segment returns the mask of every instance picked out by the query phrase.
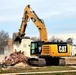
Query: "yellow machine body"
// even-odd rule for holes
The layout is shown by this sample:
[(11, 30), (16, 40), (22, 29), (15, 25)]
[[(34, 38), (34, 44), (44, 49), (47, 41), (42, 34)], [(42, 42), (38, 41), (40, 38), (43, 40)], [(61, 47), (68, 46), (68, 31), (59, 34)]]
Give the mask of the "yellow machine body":
[(70, 45), (68, 44), (61, 46), (63, 45), (53, 44), (46, 44), (42, 45), (42, 51), (41, 55), (43, 55), (47, 56), (48, 55), (54, 57), (64, 57), (72, 55), (71, 54), (71, 50), (70, 52), (71, 48), (70, 50)]

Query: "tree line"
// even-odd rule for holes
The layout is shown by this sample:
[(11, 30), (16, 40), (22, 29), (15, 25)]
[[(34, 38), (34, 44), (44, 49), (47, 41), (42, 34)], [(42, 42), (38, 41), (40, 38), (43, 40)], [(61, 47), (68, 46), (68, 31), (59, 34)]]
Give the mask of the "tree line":
[(7, 32), (3, 30), (1, 30), (0, 33), (0, 54), (4, 54), (4, 49), (8, 44), (9, 35), (8, 32)]
[[(10, 37), (9, 36), (8, 32), (7, 32), (3, 30), (1, 30), (0, 33), (0, 54), (3, 54), (4, 52), (4, 46), (5, 48), (8, 44), (8, 41)], [(65, 41), (60, 38), (55, 38), (54, 36), (50, 38), (49, 41), (50, 42), (63, 42)], [(73, 39), (72, 38), (68, 38), (65, 42), (66, 42), (71, 45), (73, 44)], [(37, 37), (31, 37), (31, 40), (37, 41), (41, 40)]]
[[(68, 39), (64, 40), (60, 38), (57, 38), (53, 36), (51, 38), (50, 36), (49, 42), (66, 42), (71, 45), (73, 44), (73, 38), (71, 38), (69, 37)], [(31, 40), (37, 41), (41, 40), (37, 37), (31, 37)]]

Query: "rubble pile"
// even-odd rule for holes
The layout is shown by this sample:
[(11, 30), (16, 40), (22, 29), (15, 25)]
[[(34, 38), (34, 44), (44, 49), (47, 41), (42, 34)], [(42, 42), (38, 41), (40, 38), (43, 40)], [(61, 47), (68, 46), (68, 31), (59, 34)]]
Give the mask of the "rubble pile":
[(23, 51), (22, 53), (21, 50), (18, 52), (16, 52), (16, 51), (12, 53), (8, 56), (5, 56), (4, 60), (2, 61), (2, 65), (5, 66), (13, 66), (21, 62), (25, 63), (25, 65), (28, 61), (29, 57), (25, 56)]

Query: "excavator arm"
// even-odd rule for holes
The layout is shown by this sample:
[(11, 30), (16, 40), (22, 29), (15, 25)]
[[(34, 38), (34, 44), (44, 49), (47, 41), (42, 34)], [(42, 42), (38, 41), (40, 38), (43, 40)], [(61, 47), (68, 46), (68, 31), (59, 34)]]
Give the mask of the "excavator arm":
[(24, 37), (27, 24), (29, 18), (30, 19), (31, 19), (34, 24), (35, 24), (39, 31), (40, 35), (40, 41), (48, 42), (46, 41), (48, 41), (47, 36), (47, 32), (44, 22), (38, 17), (34, 11), (31, 11), (30, 6), (31, 5), (27, 5), (24, 10), (24, 14), (23, 14), (21, 26), (18, 33), (14, 33), (13, 38), (13, 40), (14, 42), (20, 40)]

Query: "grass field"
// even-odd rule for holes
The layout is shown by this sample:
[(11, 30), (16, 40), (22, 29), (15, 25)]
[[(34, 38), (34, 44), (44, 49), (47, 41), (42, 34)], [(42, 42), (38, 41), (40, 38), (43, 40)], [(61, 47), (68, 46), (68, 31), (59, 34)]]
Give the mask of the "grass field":
[[(69, 70), (76, 70), (76, 68), (71, 67), (67, 66), (49, 66), (45, 67), (19, 67), (21, 68), (17, 67), (19, 68), (13, 68), (15, 67), (8, 69), (2, 69), (0, 70), (0, 74), (3, 73), (18, 73), (31, 72), (39, 72), (52, 71), (56, 71)], [(46, 75), (46, 74), (45, 73), (45, 75)], [(58, 73), (58, 75), (59, 75), (59, 74)], [(63, 75), (63, 74), (62, 73), (62, 75)]]

